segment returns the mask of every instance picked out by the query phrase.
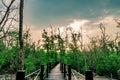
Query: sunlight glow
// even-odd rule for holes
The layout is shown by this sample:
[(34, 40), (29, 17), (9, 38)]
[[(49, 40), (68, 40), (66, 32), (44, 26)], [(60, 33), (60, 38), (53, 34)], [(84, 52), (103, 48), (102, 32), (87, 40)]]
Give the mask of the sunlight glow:
[[(60, 32), (60, 34), (64, 34), (66, 30), (66, 28), (70, 31), (75, 32), (76, 33), (81, 32), (81, 27), (83, 26), (84, 28), (84, 25), (88, 22), (90, 21), (87, 20), (73, 20), (73, 22), (66, 26), (62, 27), (59, 28)], [(59, 31), (57, 29), (56, 33), (59, 34)], [(82, 31), (85, 32), (85, 31), (86, 30)]]
[(69, 23), (71, 24), (67, 26), (72, 28), (74, 32), (76, 32), (80, 31), (82, 26), (84, 26), (85, 23), (90, 22), (87, 20), (75, 20), (71, 23)]

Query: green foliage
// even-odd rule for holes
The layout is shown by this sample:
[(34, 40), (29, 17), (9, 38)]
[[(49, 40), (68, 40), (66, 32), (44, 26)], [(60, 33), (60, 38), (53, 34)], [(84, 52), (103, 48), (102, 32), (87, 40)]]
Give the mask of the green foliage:
[(111, 53), (113, 54), (109, 54), (108, 56), (102, 56), (100, 55), (97, 60), (96, 69), (97, 73), (101, 75), (111, 75), (109, 74), (117, 75), (117, 71), (118, 71), (120, 67), (119, 56), (114, 53)]
[[(88, 48), (83, 49), (83, 46), (80, 42), (80, 45), (78, 44), (80, 40), (80, 34), (72, 33), (71, 31), (71, 42), (64, 42), (70, 40), (66, 40), (61, 36), (59, 31), (58, 30), (59, 34), (53, 34), (53, 31), (51, 31), (51, 35), (47, 33), (45, 29), (42, 35), (43, 40), (42, 47), (41, 47), (42, 46), (38, 44), (37, 43), (37, 48), (34, 42), (33, 44), (30, 40), (30, 36), (29, 31), (26, 32), (23, 37), (24, 39), (24, 44), (25, 62), (25, 70), (27, 74), (40, 68), (41, 65), (45, 65), (49, 63), (61, 62), (67, 65), (71, 65), (73, 69), (75, 69), (79, 72), (83, 73), (84, 74), (86, 70), (92, 70), (100, 75), (108, 75), (110, 76), (112, 74), (114, 78), (117, 74), (120, 76), (120, 41), (116, 41), (116, 44), (114, 40), (109, 41), (103, 33), (100, 39), (99, 39), (96, 37), (91, 38)], [(18, 33), (14, 32), (10, 32), (9, 35), (12, 40), (7, 44), (1, 38), (0, 43), (0, 73), (11, 72), (9, 71), (16, 72), (19, 68), (19, 56), (20, 58), (19, 49), (18, 40), (16, 41)], [(81, 48), (83, 50), (78, 50)], [(40, 46), (39, 49), (38, 46)], [(67, 36), (66, 37), (67, 39)], [(65, 44), (66, 43), (68, 44)], [(67, 45), (69, 46), (66, 46)]]
[(35, 64), (36, 62), (34, 61), (36, 61), (34, 57), (32, 57), (34, 56), (30, 54), (30, 56), (29, 54), (25, 60), (25, 69), (27, 73), (29, 73), (35, 70), (36, 69)]
[[(29, 54), (27, 52), (28, 56), (26, 56), (26, 58), (25, 58), (25, 69), (27, 73), (33, 72), (32, 71), (36, 70), (36, 69), (39, 69), (41, 65), (45, 65), (48, 64), (49, 62), (54, 63), (58, 61), (58, 55), (57, 52), (54, 51), (50, 51), (50, 53), (46, 53), (45, 50), (41, 49), (40, 50), (36, 50), (36, 52), (34, 53), (31, 50)], [(50, 55), (48, 56), (48, 54)], [(49, 58), (48, 58), (49, 57)], [(48, 60), (49, 59), (49, 60)]]
[(0, 53), (0, 70), (1, 68), (5, 63), (5, 59), (3, 54), (5, 53), (1, 52)]
[[(25, 63), (25, 69), (27, 73), (29, 73), (35, 70), (40, 68), (40, 66), (44, 64), (45, 65), (46, 65), (48, 61), (47, 60), (48, 58), (46, 53), (43, 49), (37, 50), (34, 52), (34, 50), (30, 48), (28, 49), (27, 47), (27, 49), (29, 53), (26, 52), (27, 56), (26, 54)], [(30, 49), (30, 50), (29, 51), (29, 49)]]
[(116, 72), (118, 73), (118, 77), (120, 78), (120, 69)]
[[(36, 66), (38, 64), (42, 65), (42, 64), (46, 65), (48, 62), (47, 58), (48, 59), (47, 53), (42, 49), (41, 49), (36, 52), (37, 57), (36, 55), (37, 62)], [(40, 66), (39, 65), (39, 67), (40, 67)]]
[(5, 46), (4, 42), (2, 41), (4, 40), (0, 40), (0, 52), (2, 52), (4, 50)]
[[(73, 66), (71, 67), (82, 73), (86, 72), (85, 71), (85, 62), (83, 54), (79, 51), (77, 51), (76, 55), (74, 52), (70, 51), (69, 51), (65, 54), (64, 59), (64, 63), (68, 65), (69, 65)], [(78, 67), (77, 68), (77, 66), (78, 66)]]
[(54, 63), (58, 61), (58, 53), (57, 52), (52, 50), (52, 51), (49, 52), (50, 56), (49, 54), (50, 60), (51, 61), (49, 62)]
[(16, 46), (12, 46), (10, 49), (6, 49), (1, 52), (0, 53), (0, 72), (2, 73), (9, 72), (7, 73), (12, 73), (16, 71), (17, 69), (18, 63), (18, 59), (19, 59), (17, 54), (18, 52), (17, 47)]

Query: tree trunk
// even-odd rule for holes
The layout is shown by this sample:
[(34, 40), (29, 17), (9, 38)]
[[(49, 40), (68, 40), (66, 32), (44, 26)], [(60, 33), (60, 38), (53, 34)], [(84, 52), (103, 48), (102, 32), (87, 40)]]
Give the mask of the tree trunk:
[(24, 0), (20, 0), (20, 4), (19, 13), (19, 38), (20, 52), (20, 69), (23, 70), (24, 68), (24, 54), (23, 43), (23, 39), (22, 35), (23, 31), (23, 12), (24, 4)]

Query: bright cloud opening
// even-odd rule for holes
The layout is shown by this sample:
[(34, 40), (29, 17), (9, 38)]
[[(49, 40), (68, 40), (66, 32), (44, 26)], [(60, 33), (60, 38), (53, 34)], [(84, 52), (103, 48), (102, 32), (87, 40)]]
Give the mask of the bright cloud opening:
[(85, 23), (90, 22), (87, 20), (75, 20), (71, 23), (69, 23), (71, 24), (66, 27), (71, 27), (72, 28), (74, 32), (79, 32), (80, 31), (82, 26), (84, 26)]
[[(62, 27), (59, 28), (61, 34), (65, 34), (64, 33), (66, 29), (66, 28), (70, 29), (74, 32), (76, 32), (76, 33), (81, 31), (81, 27), (85, 25), (85, 23), (90, 22), (87, 20), (73, 20), (73, 22), (66, 26)], [(56, 33), (58, 34), (58, 32), (59, 34), (58, 29)]]

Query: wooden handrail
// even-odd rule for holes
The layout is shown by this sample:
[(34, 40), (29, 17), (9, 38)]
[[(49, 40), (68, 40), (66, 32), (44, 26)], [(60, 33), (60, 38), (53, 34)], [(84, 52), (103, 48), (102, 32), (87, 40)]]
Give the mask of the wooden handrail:
[(75, 70), (73, 69), (72, 69), (73, 73), (74, 73), (84, 78), (86, 77)]
[(44, 71), (44, 75), (43, 79), (45, 79), (46, 75), (45, 76), (45, 72), (47, 72), (47, 66)]
[(25, 76), (25, 78), (29, 77), (34, 74), (41, 70), (42, 69), (39, 69)]
[(72, 69), (72, 74), (75, 80), (77, 80), (77, 79)]
[[(76, 71), (77, 70), (71, 69), (71, 76), (73, 76), (74, 80), (78, 80), (80, 76), (83, 78), (85, 78), (85, 76)], [(68, 74), (68, 69), (66, 69), (66, 79), (68, 80), (69, 79), (68, 76), (69, 72)], [(68, 68), (68, 67), (67, 66), (67, 68)]]
[(36, 80), (38, 77), (41, 71), (40, 70), (34, 80)]
[[(37, 75), (34, 76), (34, 80), (38, 80), (37, 79), (40, 74), (40, 79), (45, 79), (47, 75), (45, 75), (49, 73), (47, 72), (48, 68), (47, 70), (48, 66), (46, 67), (45, 68), (43, 64), (43, 67), (41, 64), (41, 68), (29, 74), (24, 77), (26, 79), (30, 77), (35, 74)], [(50, 68), (49, 69), (50, 71)]]

